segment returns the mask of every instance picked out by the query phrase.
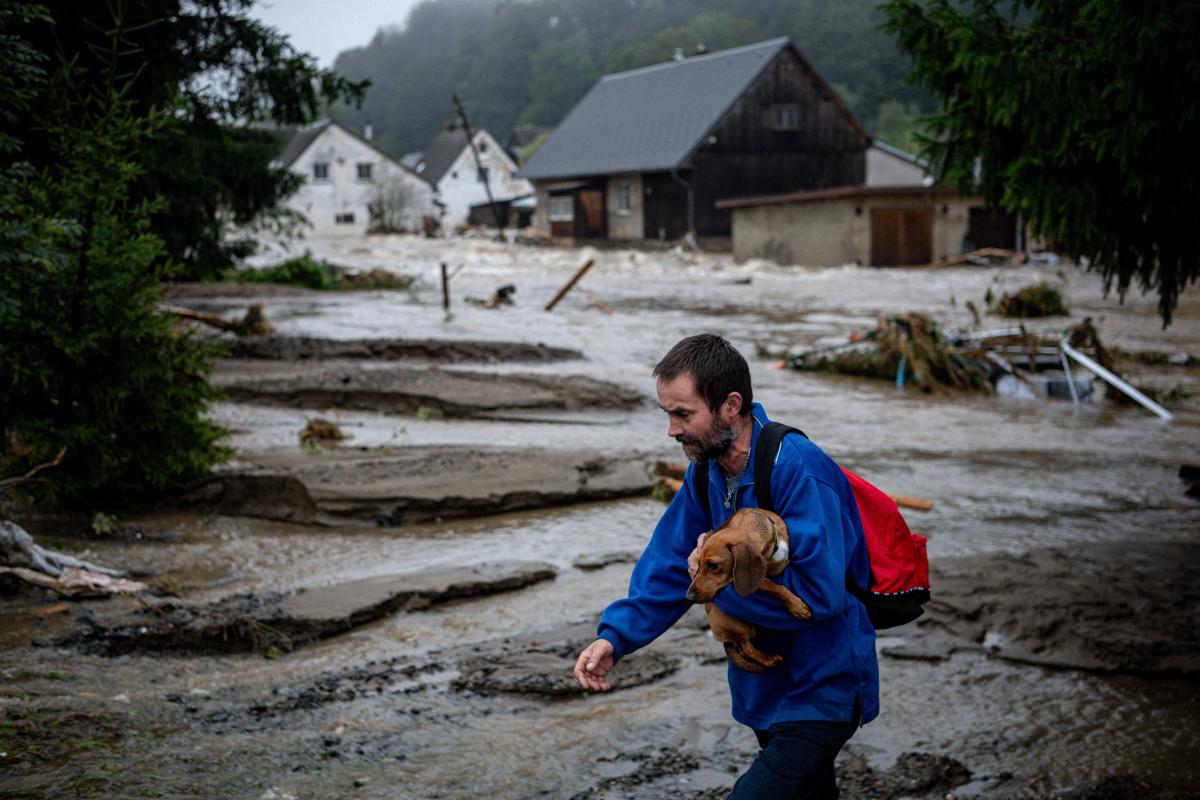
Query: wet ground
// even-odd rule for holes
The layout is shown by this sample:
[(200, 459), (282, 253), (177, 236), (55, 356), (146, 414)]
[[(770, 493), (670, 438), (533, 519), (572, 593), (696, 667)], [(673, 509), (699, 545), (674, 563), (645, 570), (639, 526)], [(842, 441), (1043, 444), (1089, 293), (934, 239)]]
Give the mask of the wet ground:
[[(1193, 577), (1200, 510), (1176, 475), (1181, 464), (1200, 462), (1200, 369), (1144, 366), (1126, 376), (1157, 387), (1178, 418), (1169, 424), (1135, 407), (925, 394), (876, 382), (771, 369), (770, 353), (840, 341), (889, 312), (922, 311), (951, 326), (971, 324), (964, 304), (1044, 279), (1064, 285), (1072, 316), (1030, 324), (1049, 331), (1091, 315), (1107, 345), (1200, 356), (1200, 292), (1185, 294), (1174, 324), (1163, 332), (1151, 298), (1104, 299), (1100, 280), (1075, 268), (813, 269), (732, 263), (726, 256), (519, 247), (482, 241), (439, 242), (397, 237), (356, 242), (309, 242), (313, 254), (350, 267), (397, 271), (422, 280), (415, 292), (319, 293), (269, 288), (256, 297), (281, 335), (350, 342), (367, 339), (519, 343), (580, 352), (584, 358), (498, 357), (463, 346), (454, 358), (421, 349), (361, 356), (336, 347), (297, 371), (297, 354), (245, 353), (222, 367), (222, 379), (269, 383), (288, 397), (245, 396), (214, 408), (239, 454), (227, 471), (299, 473), (319, 517), (322, 488), (361, 474), (335, 465), (451, 451), (523, 453), (533, 495), (565, 473), (576, 481), (578, 456), (620, 462), (680, 458), (653, 400), (652, 364), (681, 336), (708, 329), (727, 336), (749, 357), (758, 398), (772, 417), (802, 428), (841, 462), (890, 491), (934, 499), (933, 512), (907, 514), (941, 573), (945, 601), (924, 624), (880, 639), (883, 715), (855, 736), (841, 765), (847, 797), (1043, 797), (1072, 787), (1096, 797), (1149, 795), (1144, 781), (1178, 792), (1200, 787), (1200, 685), (1196, 681), (1200, 625)], [(141, 573), (168, 574), (186, 603), (204, 604), (503, 561), (548, 564), (555, 574), (520, 588), (383, 613), (377, 620), (289, 651), (101, 654), (74, 646), (29, 646), (79, 632), (83, 608), (36, 620), (45, 598), (27, 594), (3, 600), (0, 640), (0, 797), (460, 798), (721, 796), (754, 754), (753, 735), (730, 721), (722, 655), (697, 622), (687, 622), (613, 673), (618, 690), (601, 697), (575, 693), (563, 674), (606, 603), (618, 596), (662, 506), (646, 496), (629, 498), (379, 527), (371, 513), (341, 515), (336, 525), (288, 523), (216, 510), (169, 511), (128, 519), (117, 537), (81, 539), (39, 528), (38, 542)], [(312, 395), (278, 382), (349, 369), (352, 383), (396, 395), (403, 376), (433, 367), (472, 390), (471, 408), (503, 400), (485, 413), (449, 414), (424, 401), (389, 407)], [(481, 485), (431, 458), (388, 473), (398, 496), (414, 485)], [(300, 447), (297, 433), (315, 416), (335, 420), (350, 437), (336, 453)], [(252, 296), (242, 287), (193, 291), (191, 306), (239, 317)], [(541, 308), (591, 254), (597, 264), (551, 313)], [(490, 310), (465, 303), (511, 282), (513, 305)], [(455, 270), (449, 318), (440, 305), (440, 262)], [(641, 400), (605, 405), (594, 390), (603, 383)], [(503, 399), (517, 384), (547, 401), (536, 405)], [(89, 611), (94, 627), (120, 615), (113, 606)], [(547, 478), (528, 465), (564, 459)]]

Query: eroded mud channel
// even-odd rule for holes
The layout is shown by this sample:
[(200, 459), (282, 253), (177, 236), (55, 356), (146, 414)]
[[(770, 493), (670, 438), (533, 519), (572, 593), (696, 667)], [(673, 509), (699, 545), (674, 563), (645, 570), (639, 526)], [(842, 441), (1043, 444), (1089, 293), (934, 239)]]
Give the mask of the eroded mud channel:
[[(956, 271), (874, 272), (868, 298), (856, 272), (752, 269), (734, 274), (727, 261), (607, 254), (588, 284), (615, 312), (609, 317), (581, 299), (547, 315), (533, 299), (562, 285), (580, 254), (475, 243), (450, 256), (423, 241), (384, 239), (381, 252), (329, 249), (335, 261), (373, 265), (461, 257), (479, 262), (459, 291), (483, 296), (499, 281), (517, 281), (529, 308), (459, 309), (446, 321), (436, 289), (330, 297), (309, 291), (197, 288), (193, 306), (223, 314), (258, 299), (281, 333), (235, 343), (216, 376), (231, 398), (213, 413), (234, 431), (235, 461), (154, 512), (126, 519), (104, 538), (63, 517), (21, 520), (41, 543), (145, 575), (168, 576), (179, 596), (72, 603), (65, 611), (28, 590), (0, 598), (0, 797), (329, 798), (719, 798), (755, 754), (753, 735), (730, 720), (723, 654), (695, 609), (654, 645), (620, 663), (610, 695), (586, 695), (573, 684), (569, 671), (604, 606), (620, 594), (662, 506), (650, 497), (646, 464), (680, 456), (663, 431), (648, 370), (672, 342), (699, 329), (723, 332), (750, 357), (756, 392), (773, 417), (800, 424), (842, 462), (894, 491), (932, 498), (936, 508), (907, 519), (930, 539), (935, 599), (920, 622), (880, 637), (883, 715), (856, 735), (838, 763), (844, 798), (1043, 798), (1194, 797), (1200, 777), (1200, 503), (1185, 496), (1174, 471), (1200, 449), (1200, 416), (1184, 414), (1169, 428), (1124, 409), (1100, 407), (1075, 414), (1051, 407), (897, 394), (893, 386), (773, 370), (755, 354), (755, 341), (814, 341), (871, 318), (881, 303), (919, 309), (935, 286), (969, 294), (1007, 276)], [(1072, 305), (1109, 318), (1119, 342), (1145, 343), (1158, 334), (1151, 304), (1116, 307), (1092, 277), (1070, 274)], [(1200, 347), (1200, 302), (1188, 294), (1171, 334), (1173, 347)], [(345, 430), (343, 441), (302, 446), (297, 434), (317, 416)]]

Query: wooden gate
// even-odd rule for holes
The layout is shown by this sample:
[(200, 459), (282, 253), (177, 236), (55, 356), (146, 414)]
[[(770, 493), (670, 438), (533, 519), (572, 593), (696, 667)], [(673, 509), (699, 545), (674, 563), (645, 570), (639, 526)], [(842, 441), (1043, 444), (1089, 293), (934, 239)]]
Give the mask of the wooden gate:
[(929, 264), (932, 259), (932, 232), (933, 208), (905, 209), (883, 209), (872, 209), (871, 242), (871, 265), (878, 266), (911, 265)]

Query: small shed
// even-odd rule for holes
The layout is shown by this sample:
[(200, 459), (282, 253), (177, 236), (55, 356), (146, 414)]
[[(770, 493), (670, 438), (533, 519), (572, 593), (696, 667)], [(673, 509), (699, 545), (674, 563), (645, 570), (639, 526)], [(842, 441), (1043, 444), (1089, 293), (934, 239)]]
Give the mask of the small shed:
[(846, 186), (820, 190), (718, 200), (715, 206), (732, 212), (732, 245), (736, 259), (765, 258), (784, 264), (833, 266), (851, 263), (877, 266), (920, 265), (982, 247), (1014, 247), (1017, 239), (1016, 220), (1010, 216), (994, 217), (985, 211), (981, 197), (961, 195), (953, 186)]

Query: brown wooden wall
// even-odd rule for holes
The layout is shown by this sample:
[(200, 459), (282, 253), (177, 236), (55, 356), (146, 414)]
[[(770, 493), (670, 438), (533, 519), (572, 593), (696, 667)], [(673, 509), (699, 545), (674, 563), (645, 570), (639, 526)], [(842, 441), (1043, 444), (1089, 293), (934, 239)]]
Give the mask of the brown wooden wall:
[[(731, 213), (713, 208), (715, 199), (779, 193), (865, 183), (867, 141), (796, 54), (787, 48), (734, 105), (712, 133), (716, 142), (705, 143), (693, 157), (693, 170), (682, 175), (695, 180), (697, 232), (703, 235), (729, 235), (731, 228)], [(799, 113), (797, 130), (774, 131), (770, 115), (773, 104), (796, 103)], [(647, 236), (658, 229), (647, 224)]]

